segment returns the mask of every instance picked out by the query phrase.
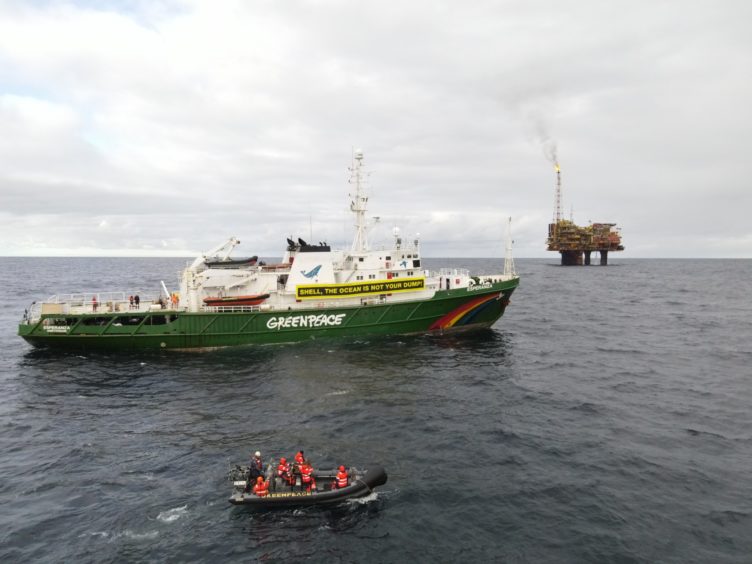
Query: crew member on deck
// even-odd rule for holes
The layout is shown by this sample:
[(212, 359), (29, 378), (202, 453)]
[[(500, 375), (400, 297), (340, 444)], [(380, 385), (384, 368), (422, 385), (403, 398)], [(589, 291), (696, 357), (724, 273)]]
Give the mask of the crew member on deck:
[(256, 451), (252, 456), (250, 461), (247, 480), (246, 491), (250, 491), (251, 486), (256, 482), (258, 477), (263, 477), (263, 464), (260, 451)]
[(286, 458), (282, 457), (278, 465), (277, 472), (277, 476), (287, 483), (288, 485), (292, 485), (295, 482), (291, 474), (291, 469), (290, 464), (287, 462)]
[(260, 451), (256, 451), (253, 455), (250, 462), (249, 474), (251, 475), (252, 479), (254, 479), (259, 476), (263, 476), (264, 473), (263, 464)]
[(313, 468), (308, 460), (305, 460), (300, 468), (301, 476), (301, 486), (305, 491), (310, 492), (316, 489), (316, 485), (315, 480), (313, 476)]
[(333, 483), (333, 489), (341, 489), (347, 487), (349, 484), (349, 476), (344, 465), (340, 465), (335, 479)]
[(92, 296), (92, 311), (96, 313), (97, 309), (98, 304), (96, 296)]
[(304, 454), (302, 450), (301, 450), (296, 453), (294, 458), (295, 462), (295, 464), (299, 466), (303, 464), (304, 460)]
[(263, 476), (257, 476), (256, 483), (253, 488), (253, 492), (256, 496), (261, 497), (265, 497), (268, 493), (269, 483), (264, 481)]

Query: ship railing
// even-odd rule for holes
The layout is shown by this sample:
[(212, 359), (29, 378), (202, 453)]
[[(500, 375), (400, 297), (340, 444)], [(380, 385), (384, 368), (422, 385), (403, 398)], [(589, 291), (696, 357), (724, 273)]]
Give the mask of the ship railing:
[(431, 273), (433, 276), (454, 277), (469, 277), (471, 272), (467, 269), (457, 269), (443, 268), (436, 272)]
[(32, 302), (28, 309), (24, 311), (24, 315), (22, 320), (22, 324), (28, 325), (37, 322), (41, 317), (42, 303), (36, 302)]
[[(229, 313), (252, 312), (257, 312), (261, 311), (260, 306), (240, 305), (235, 305), (233, 306), (207, 306), (201, 307), (202, 311), (213, 313)], [(268, 305), (266, 309), (269, 309)]]
[(419, 252), (419, 245), (416, 245), (414, 241), (408, 241), (404, 240), (398, 244), (396, 243), (388, 245), (386, 244), (379, 244), (371, 245), (370, 249), (377, 251), (390, 251), (413, 252)]
[(482, 283), (486, 282), (490, 283), (505, 282), (517, 278), (517, 274), (478, 274), (471, 276), (469, 270), (465, 269), (451, 269), (446, 268), (436, 271), (426, 272), (428, 278), (432, 278), (437, 279), (442, 277), (445, 278), (457, 278), (457, 277), (474, 280), (477, 279)]
[(187, 309), (179, 305), (173, 306), (168, 299), (163, 298), (160, 305), (160, 294), (139, 294), (139, 303), (131, 302), (129, 297), (137, 295), (123, 292), (85, 292), (79, 293), (53, 295), (43, 301), (32, 303), (24, 317), (24, 323), (36, 323), (44, 315), (79, 315), (83, 314), (144, 312), (160, 310), (181, 311)]
[[(99, 304), (111, 301), (121, 302), (126, 300), (125, 292), (85, 292), (81, 293), (77, 293), (54, 295), (43, 301), (43, 303), (58, 304), (65, 304), (74, 305), (87, 303), (91, 303), (93, 296)], [(145, 295), (144, 299), (147, 299)]]
[(509, 281), (519, 277), (515, 274), (493, 274), (491, 275), (479, 275), (472, 278), (479, 278), (479, 283), (496, 283)]

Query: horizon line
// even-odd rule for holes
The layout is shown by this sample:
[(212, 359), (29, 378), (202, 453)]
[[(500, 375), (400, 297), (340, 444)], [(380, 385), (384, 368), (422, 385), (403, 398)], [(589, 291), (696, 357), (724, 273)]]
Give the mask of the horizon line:
[[(85, 258), (132, 259), (136, 258), (155, 259), (187, 259), (196, 258), (196, 255), (164, 255), (160, 256), (150, 255), (6, 255), (0, 254), (0, 258)], [(658, 257), (650, 256), (641, 256), (617, 257), (609, 256), (609, 260), (701, 260), (751, 260), (752, 256), (748, 257), (720, 256), (698, 256), (692, 257), (670, 256), (662, 256)], [(425, 256), (424, 254), (423, 259), (499, 259), (503, 260), (505, 256)], [(514, 260), (554, 259), (558, 261), (558, 257), (530, 256), (513, 256)], [(278, 258), (277, 254), (264, 257), (259, 256), (260, 259), (267, 258)]]

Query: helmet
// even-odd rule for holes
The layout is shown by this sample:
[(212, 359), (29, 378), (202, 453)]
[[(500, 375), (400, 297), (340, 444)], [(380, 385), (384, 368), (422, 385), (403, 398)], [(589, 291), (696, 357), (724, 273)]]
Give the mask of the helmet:
[(258, 476), (257, 479), (257, 483), (259, 483), (263, 482), (263, 478), (262, 476)]
[(345, 467), (344, 465), (340, 465), (339, 467), (339, 471), (345, 472), (343, 471), (345, 471)]
[(285, 464), (287, 462), (285, 457), (281, 457), (283, 458), (280, 458), (280, 462), (281, 464)]
[(261, 455), (260, 451), (256, 451), (254, 454), (254, 456), (258, 457), (262, 456)]

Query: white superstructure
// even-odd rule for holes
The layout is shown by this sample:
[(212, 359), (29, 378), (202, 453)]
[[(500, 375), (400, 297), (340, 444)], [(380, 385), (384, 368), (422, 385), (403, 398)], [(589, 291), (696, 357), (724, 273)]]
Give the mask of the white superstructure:
[[(514, 268), (510, 268), (511, 248), (507, 248), (507, 262), (504, 274), (471, 278), (466, 269), (443, 269), (437, 273), (423, 269), (419, 238), (405, 242), (396, 227), (390, 249), (372, 250), (368, 242), (366, 217), (368, 198), (365, 192), (365, 177), (362, 150), (354, 153), (350, 182), (353, 187), (350, 206), (355, 218), (355, 235), (350, 251), (332, 250), (326, 243), (310, 244), (301, 239), (294, 241), (290, 239), (281, 263), (247, 265), (231, 268), (217, 266), (218, 262), (229, 259), (229, 254), (238, 243), (234, 237), (210, 252), (200, 256), (181, 274), (180, 309), (198, 311), (213, 307), (268, 310), (273, 309), (304, 309), (406, 301), (420, 301), (432, 298), (437, 291), (467, 288), (479, 283), (506, 280), (515, 277)], [(260, 304), (242, 305), (243, 298), (249, 299), (259, 296)], [(217, 299), (223, 299), (222, 305), (207, 305), (207, 300), (215, 304)]]

